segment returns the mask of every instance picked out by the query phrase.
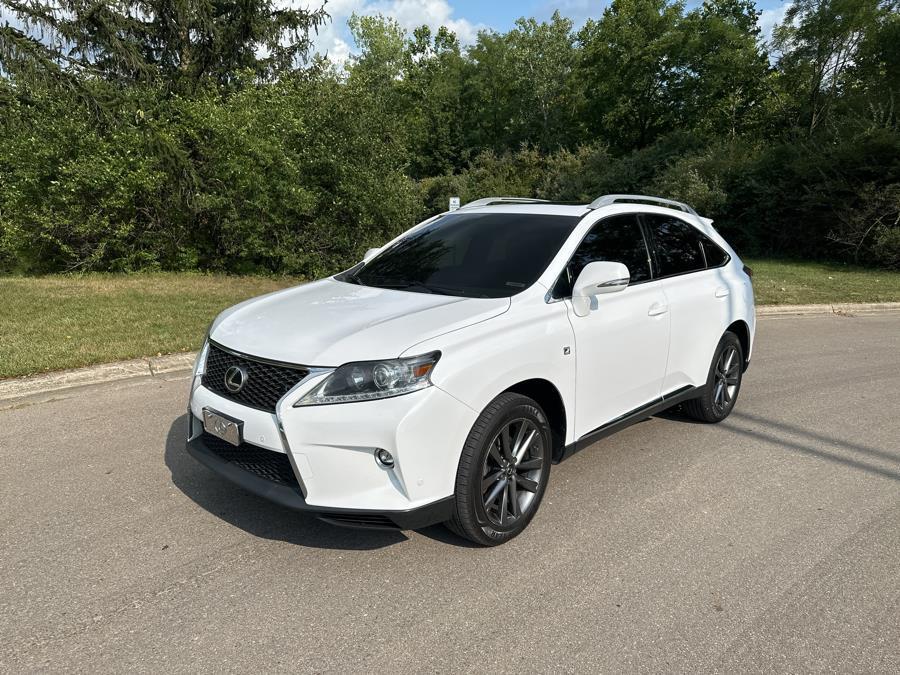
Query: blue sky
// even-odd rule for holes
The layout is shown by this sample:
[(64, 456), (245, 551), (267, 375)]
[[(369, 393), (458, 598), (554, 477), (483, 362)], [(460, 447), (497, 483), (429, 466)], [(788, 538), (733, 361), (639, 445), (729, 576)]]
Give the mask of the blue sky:
[[(474, 23), (482, 23), (501, 31), (509, 29), (518, 16), (535, 16), (541, 18), (549, 17), (557, 9), (564, 15), (568, 16), (579, 22), (590, 16), (599, 16), (608, 3), (601, 0), (589, 0), (533, 1), (519, 2), (508, 0), (499, 1), (469, 0), (450, 0), (449, 4), (453, 7), (455, 14), (468, 19)], [(784, 3), (779, 0), (763, 0), (756, 3), (760, 10), (770, 10), (778, 8)], [(696, 6), (700, 2), (687, 2), (689, 7)]]
[[(472, 44), (479, 30), (490, 29), (502, 32), (510, 29), (518, 17), (533, 16), (539, 19), (548, 19), (555, 10), (572, 19), (578, 27), (588, 18), (600, 16), (609, 2), (601, 0), (344, 0), (329, 0), (325, 8), (332, 17), (332, 22), (321, 30), (316, 43), (319, 50), (338, 62), (343, 62), (354, 48), (345, 24), (350, 14), (380, 14), (393, 17), (405, 28), (410, 29), (426, 23), (434, 29), (445, 24), (456, 32), (463, 44)], [(764, 12), (760, 22), (764, 34), (768, 35), (773, 25), (781, 19), (788, 3), (777, 0), (757, 0), (757, 7)], [(698, 0), (689, 0), (687, 4), (690, 8), (699, 4)], [(300, 3), (307, 5), (319, 3), (306, 0)]]

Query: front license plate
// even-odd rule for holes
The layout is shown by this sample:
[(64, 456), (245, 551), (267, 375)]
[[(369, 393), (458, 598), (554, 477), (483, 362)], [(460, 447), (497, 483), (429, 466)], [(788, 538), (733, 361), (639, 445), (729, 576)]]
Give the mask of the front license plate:
[(203, 416), (204, 430), (209, 433), (217, 437), (222, 439), (235, 446), (239, 446), (242, 441), (242, 430), (243, 422), (214, 411), (208, 408), (203, 408)]

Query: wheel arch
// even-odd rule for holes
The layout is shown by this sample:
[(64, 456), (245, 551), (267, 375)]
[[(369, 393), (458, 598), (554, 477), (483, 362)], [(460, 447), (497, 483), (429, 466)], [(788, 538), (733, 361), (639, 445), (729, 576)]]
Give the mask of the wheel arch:
[(556, 461), (566, 443), (567, 422), (565, 404), (561, 394), (555, 385), (548, 380), (541, 378), (535, 378), (519, 382), (509, 387), (501, 393), (513, 392), (529, 397), (539, 404), (546, 416), (551, 429), (553, 444), (553, 457)]

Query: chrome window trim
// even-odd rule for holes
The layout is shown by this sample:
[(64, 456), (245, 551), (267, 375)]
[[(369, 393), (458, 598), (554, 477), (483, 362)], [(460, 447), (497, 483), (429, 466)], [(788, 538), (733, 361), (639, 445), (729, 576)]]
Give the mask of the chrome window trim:
[[(700, 249), (704, 264), (704, 268), (663, 275), (654, 276), (654, 280), (665, 280), (698, 273), (710, 270), (725, 268), (732, 260), (731, 255), (716, 242), (693, 223), (680, 216), (679, 214), (671, 214), (670, 217), (674, 218), (694, 229), (699, 236), (705, 238), (724, 253), (726, 257), (725, 261), (719, 265), (713, 266), (708, 266), (706, 258), (706, 253), (700, 240)], [(641, 221), (642, 228), (647, 228), (647, 234), (653, 239), (652, 244), (654, 251), (654, 264), (657, 244), (649, 227), (643, 220), (646, 216), (665, 215), (670, 214), (660, 214), (652, 212), (638, 211), (636, 214)], [(650, 267), (658, 267), (658, 263)]]

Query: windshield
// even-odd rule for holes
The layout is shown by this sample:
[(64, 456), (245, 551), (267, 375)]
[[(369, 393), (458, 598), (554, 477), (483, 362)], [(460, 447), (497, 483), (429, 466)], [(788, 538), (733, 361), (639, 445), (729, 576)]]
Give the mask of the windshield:
[(380, 253), (360, 269), (338, 277), (342, 281), (375, 287), (399, 289), (417, 292), (488, 298), (509, 297), (533, 285), (577, 224), (579, 217), (571, 216), (506, 213), (452, 213), (444, 216), (405, 237)]

